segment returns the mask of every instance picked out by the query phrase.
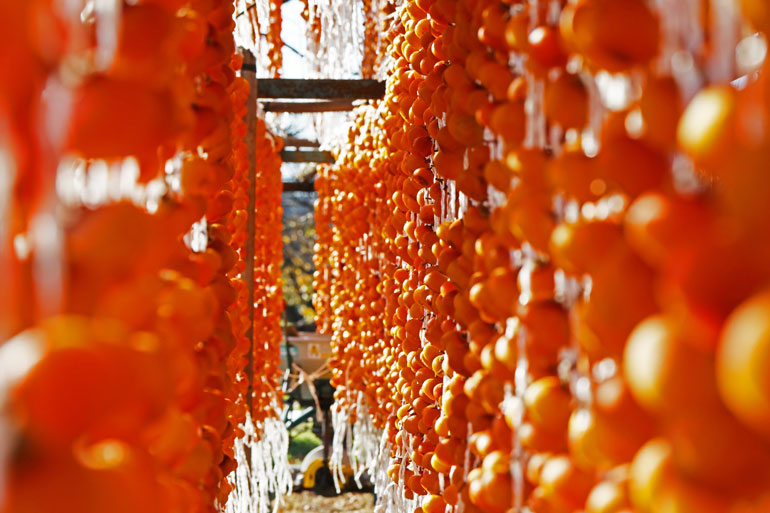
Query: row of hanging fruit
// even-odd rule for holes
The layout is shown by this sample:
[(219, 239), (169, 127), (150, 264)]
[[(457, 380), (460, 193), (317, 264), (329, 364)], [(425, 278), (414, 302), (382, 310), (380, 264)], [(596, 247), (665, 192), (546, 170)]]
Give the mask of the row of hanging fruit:
[(315, 304), (319, 328), (333, 336), (336, 407), (352, 423), (370, 422), (382, 432), (381, 453), (365, 462), (379, 484), (380, 508), (411, 513), (530, 511), (534, 513), (617, 513), (764, 512), (770, 508), (770, 357), (770, 244), (763, 235), (769, 212), (770, 190), (765, 164), (770, 148), (766, 49), (770, 17), (764, 3), (756, 0), (660, 1), (634, 0), (405, 0), (387, 30), (389, 68), (386, 99), (361, 109), (336, 165), (321, 168), (318, 180)]
[[(258, 441), (265, 420), (276, 413), (280, 333), (280, 144), (259, 123), (256, 180), (250, 183), (245, 121), (250, 84), (237, 74), (243, 61), (233, 45), (234, 3), (222, 0), (146, 0), (135, 2), (33, 1), (0, 3), (0, 64), (5, 74), (0, 89), (0, 269), (0, 445), (0, 512), (173, 512), (216, 511), (224, 508), (232, 489), (242, 485), (232, 478), (240, 460), (233, 447), (249, 427)], [(257, 189), (256, 204), (249, 202), (249, 187)], [(258, 316), (253, 315), (252, 297), (259, 301)]]

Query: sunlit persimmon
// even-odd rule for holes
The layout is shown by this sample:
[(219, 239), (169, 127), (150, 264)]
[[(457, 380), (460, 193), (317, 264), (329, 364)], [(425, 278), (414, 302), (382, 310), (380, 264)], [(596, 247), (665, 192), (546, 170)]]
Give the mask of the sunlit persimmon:
[(625, 348), (623, 360), (624, 375), (634, 396), (643, 406), (654, 411), (660, 411), (670, 409), (702, 409), (714, 404), (717, 399), (713, 357), (707, 353), (684, 341), (686, 337), (695, 335), (684, 331), (674, 318), (658, 316), (646, 319), (636, 327), (630, 336)]
[(567, 456), (559, 455), (548, 459), (544, 464), (540, 473), (540, 485), (545, 496), (566, 508), (575, 509), (583, 506), (592, 486), (592, 479), (590, 475), (576, 468)]
[(677, 127), (683, 109), (680, 92), (674, 80), (669, 77), (661, 77), (650, 75), (644, 88), (639, 104), (643, 120), (646, 139), (664, 149), (671, 149), (675, 143)]
[(698, 164), (705, 167), (710, 171), (724, 163), (730, 148), (735, 145), (736, 92), (732, 88), (725, 86), (713, 86), (702, 91), (692, 99), (683, 112), (677, 130), (677, 139), (680, 147), (693, 157)]
[[(653, 192), (640, 195), (628, 208), (624, 222), (625, 235), (629, 243), (648, 264), (656, 266), (663, 262), (675, 257), (676, 251), (697, 239), (706, 227), (709, 217), (704, 204), (695, 199), (684, 198)], [(686, 225), (687, 231), (681, 228)]]
[[(73, 105), (73, 116), (68, 129), (67, 147), (88, 158), (114, 158), (135, 155), (143, 159), (155, 153), (157, 146), (178, 134), (192, 122), (192, 113), (178, 105), (170, 91), (157, 91), (150, 88), (142, 88), (131, 82), (96, 76), (83, 84), (76, 92)], [(100, 116), (105, 112), (110, 112), (110, 117)], [(149, 178), (155, 177), (150, 173)]]
[(575, 128), (580, 129), (588, 122), (588, 94), (585, 86), (578, 76), (566, 73), (562, 73), (555, 81), (546, 83), (545, 102), (545, 109), (546, 115), (551, 121), (559, 124), (565, 129)]
[(586, 513), (621, 513), (628, 510), (629, 506), (627, 487), (625, 482), (612, 480), (608, 479), (596, 485), (591, 491), (586, 501)]
[(646, 65), (658, 54), (660, 31), (659, 20), (646, 3), (640, 0), (591, 0), (580, 4), (572, 11), (566, 11), (571, 23), (563, 23), (561, 27), (562, 35), (573, 43), (589, 60), (595, 66), (612, 71), (622, 71), (638, 65)]
[(41, 360), (14, 393), (14, 409), (28, 435), (48, 450), (70, 444), (80, 436), (93, 439), (112, 438), (136, 440), (143, 426), (159, 416), (169, 399), (170, 385), (152, 352), (113, 346), (113, 337), (128, 337), (126, 333), (115, 332), (103, 334), (89, 327), (82, 333), (83, 339), (68, 341), (59, 337), (67, 336), (65, 323), (78, 322), (78, 318), (61, 318), (50, 322), (47, 329), (29, 333), (30, 342), (54, 348), (52, 352)]
[(567, 424), (569, 419), (571, 398), (556, 377), (546, 377), (533, 382), (527, 389), (524, 396), (524, 404), (528, 415), (531, 421), (540, 428), (553, 433), (566, 432)]
[(768, 363), (767, 346), (769, 332), (767, 311), (770, 306), (770, 300), (766, 293), (760, 293), (750, 298), (732, 313), (725, 324), (717, 351), (716, 366), (718, 383), (721, 396), (730, 410), (741, 420), (753, 429), (768, 437), (768, 421), (770, 413), (770, 400), (764, 370)]

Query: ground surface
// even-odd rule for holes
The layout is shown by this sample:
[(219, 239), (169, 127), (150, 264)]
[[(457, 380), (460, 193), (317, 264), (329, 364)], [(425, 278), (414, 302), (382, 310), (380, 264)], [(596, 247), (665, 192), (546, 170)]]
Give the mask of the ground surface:
[(372, 513), (374, 508), (374, 499), (372, 494), (364, 493), (347, 493), (334, 497), (326, 497), (320, 496), (308, 491), (294, 493), (285, 499), (285, 504), (278, 509), (278, 513)]

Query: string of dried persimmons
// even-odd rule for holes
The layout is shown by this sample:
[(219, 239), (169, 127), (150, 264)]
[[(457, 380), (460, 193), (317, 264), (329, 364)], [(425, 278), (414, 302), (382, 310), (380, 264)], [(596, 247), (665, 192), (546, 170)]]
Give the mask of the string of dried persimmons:
[(762, 512), (770, 508), (770, 392), (766, 380), (770, 339), (769, 244), (761, 234), (769, 212), (770, 188), (764, 167), (769, 151), (766, 34), (770, 18), (764, 4), (756, 1), (658, 2), (639, 0), (522, 1), (410, 0), (401, 3), (387, 33), (390, 66), (385, 100), (361, 108), (336, 165), (322, 168), (317, 182), (316, 309), (319, 327), (333, 336), (338, 444), (351, 423), (360, 462), (373, 474), (384, 510), (423, 513), (465, 512), (606, 513)]
[[(233, 477), (245, 461), (236, 441), (245, 439), (256, 448), (281, 399), (276, 390), (280, 335), (280, 143), (259, 124), (257, 161), (258, 208), (269, 213), (269, 219), (257, 219), (254, 289), (260, 299), (260, 314), (251, 326), (244, 277), (248, 211), (248, 165), (245, 118), (250, 85), (238, 73), (243, 59), (234, 51), (233, 2), (215, 0), (119, 2), (59, 2), (38, 0), (0, 3), (0, 65), (14, 75), (0, 86), (0, 205), (0, 271), (0, 333), (0, 512), (214, 512), (230, 506), (231, 491), (244, 486)], [(247, 410), (247, 354), (254, 350), (253, 410)], [(246, 334), (257, 333), (257, 344), (251, 344)]]

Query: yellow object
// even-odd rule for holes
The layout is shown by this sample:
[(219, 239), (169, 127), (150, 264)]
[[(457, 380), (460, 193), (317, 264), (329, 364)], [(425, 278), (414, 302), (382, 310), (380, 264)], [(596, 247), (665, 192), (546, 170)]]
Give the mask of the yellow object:
[[(324, 464), (323, 459), (319, 458), (310, 463), (304, 473), (302, 485), (304, 489), (312, 489), (315, 485), (316, 473)], [(351, 467), (347, 465), (343, 465), (343, 473), (346, 478), (351, 477), (354, 473)]]
[(699, 163), (712, 163), (730, 154), (730, 149), (734, 144), (734, 122), (736, 107), (736, 92), (728, 86), (712, 86), (701, 91), (693, 98), (680, 119), (677, 135), (680, 146), (694, 158)]

